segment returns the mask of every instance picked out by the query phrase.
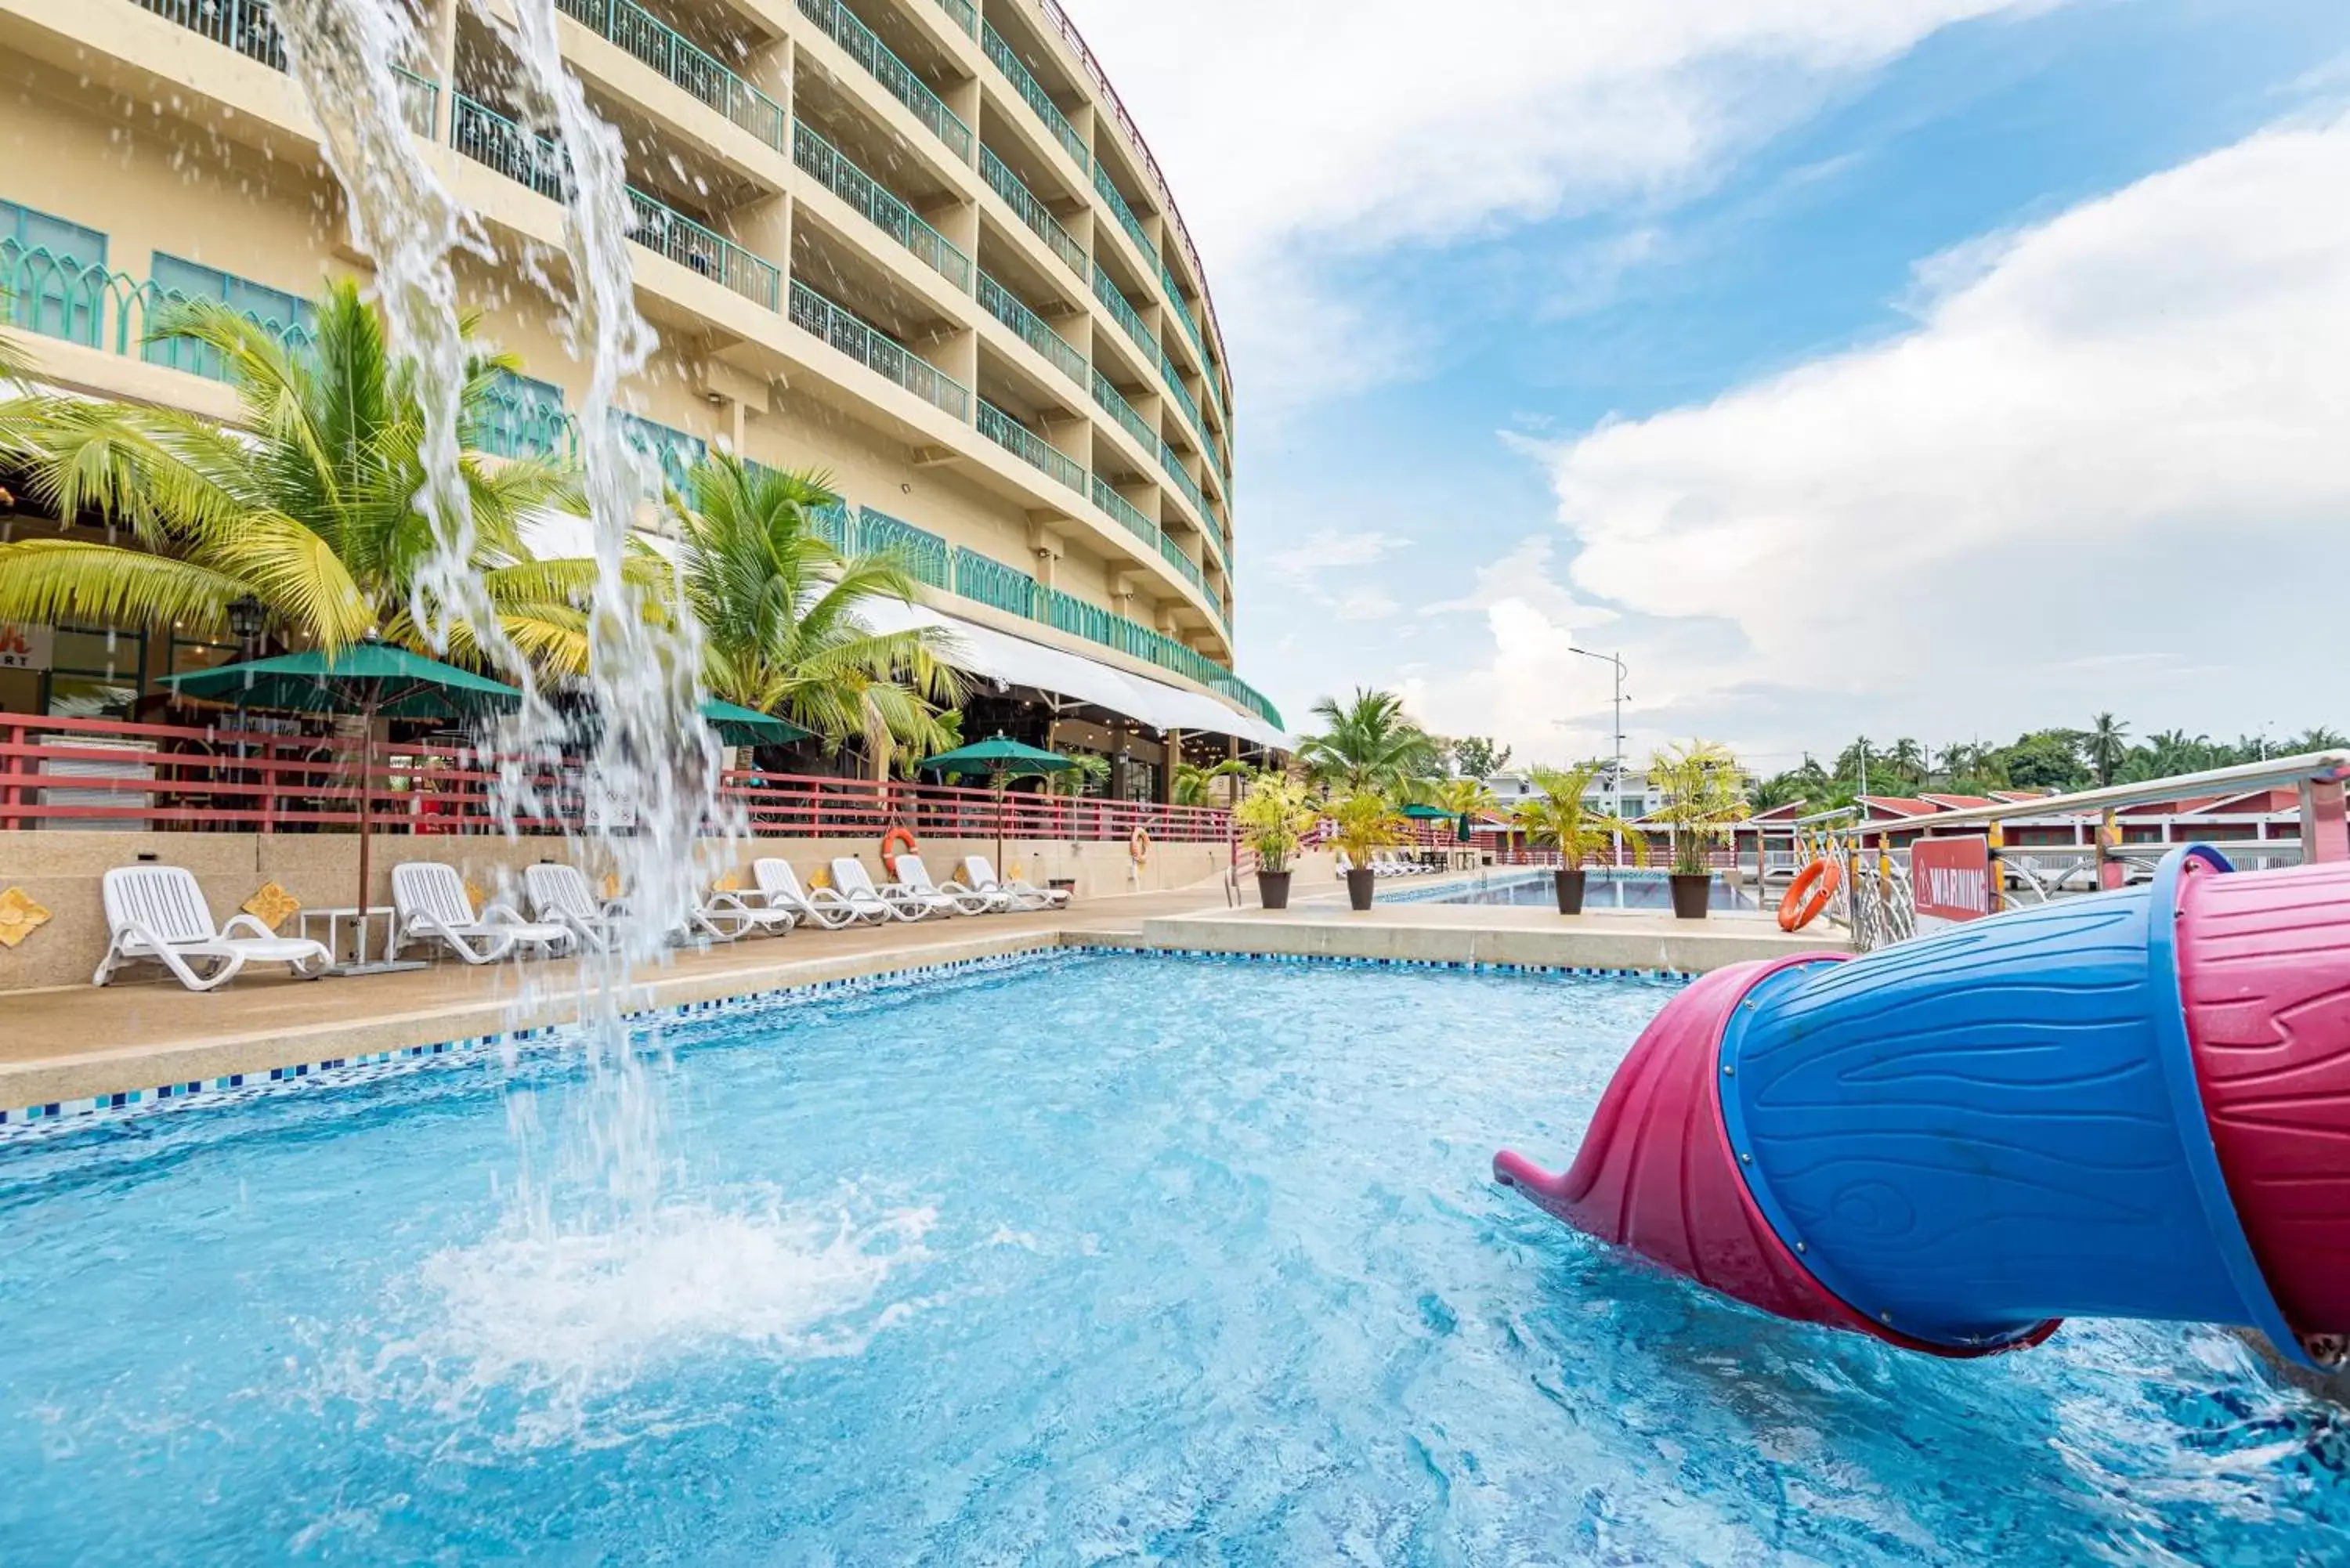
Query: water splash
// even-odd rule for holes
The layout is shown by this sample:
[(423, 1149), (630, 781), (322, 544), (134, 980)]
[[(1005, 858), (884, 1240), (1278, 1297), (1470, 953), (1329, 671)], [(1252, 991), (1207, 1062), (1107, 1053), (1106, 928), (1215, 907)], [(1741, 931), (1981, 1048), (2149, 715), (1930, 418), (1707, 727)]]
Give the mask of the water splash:
[[(515, 0), (511, 20), (470, 0), (504, 47), (501, 83), (523, 123), (566, 150), (565, 269), (546, 281), (567, 293), (564, 321), (588, 382), (577, 415), (582, 491), (592, 530), (597, 576), (587, 616), (593, 748), (581, 789), (592, 801), (584, 861), (615, 866), (628, 897), (610, 951), (592, 953), (578, 967), (585, 1042), (599, 1086), (575, 1133), (573, 1157), (594, 1165), (619, 1210), (647, 1224), (658, 1201), (663, 1168), (660, 1104), (630, 1045), (625, 1013), (634, 971), (662, 956), (693, 906), (708, 857), (740, 836), (742, 823), (718, 802), (719, 742), (700, 715), (701, 633), (661, 559), (635, 543), (650, 472), (629, 440), (621, 397), (659, 344), (634, 305), (624, 144), (594, 112), (561, 58), (555, 0)], [(571, 729), (549, 701), (528, 660), (504, 630), (475, 565), (478, 536), (460, 465), (462, 399), (474, 353), (461, 330), (455, 259), (465, 252), (497, 260), (481, 223), (441, 181), (410, 130), (397, 67), (425, 57), (412, 19), (400, 0), (279, 0), (291, 72), (312, 107), (327, 159), (347, 195), (353, 243), (375, 263), (375, 291), (396, 365), (412, 378), (425, 421), (419, 510), (431, 522), (434, 551), (417, 576), (415, 618), (444, 652), (462, 627), (484, 658), (526, 694), (521, 710), (496, 735), (495, 810), (511, 836), (521, 819), (552, 815), (537, 781), (557, 771)], [(644, 613), (656, 596), (665, 613)]]

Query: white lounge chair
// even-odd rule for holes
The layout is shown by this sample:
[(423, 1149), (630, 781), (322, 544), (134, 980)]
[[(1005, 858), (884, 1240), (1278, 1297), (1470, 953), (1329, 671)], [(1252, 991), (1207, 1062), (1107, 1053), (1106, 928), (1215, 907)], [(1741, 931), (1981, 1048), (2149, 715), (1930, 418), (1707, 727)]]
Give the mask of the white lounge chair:
[(785, 910), (827, 929), (838, 929), (861, 921), (885, 922), (892, 917), (886, 907), (856, 904), (829, 888), (804, 889), (791, 863), (779, 857), (764, 857), (754, 861), (753, 872), (755, 887), (741, 895), (745, 903)]
[(317, 979), (333, 963), (333, 953), (314, 940), (278, 937), (252, 914), (235, 914), (224, 927), (216, 927), (194, 874), (182, 867), (141, 864), (108, 869), (102, 878), (102, 898), (110, 931), (109, 949), (94, 974), (93, 984), (104, 987), (125, 964), (146, 960), (160, 962), (191, 991), (206, 992), (227, 982), (249, 962), (285, 962), (297, 978)]
[(581, 945), (597, 951), (609, 951), (616, 940), (622, 915), (619, 906), (598, 899), (581, 871), (573, 865), (549, 862), (532, 865), (525, 869), (525, 882), (533, 915), (537, 921), (563, 926), (571, 931)]
[(872, 881), (868, 869), (854, 857), (836, 857), (830, 864), (831, 879), (836, 890), (853, 906), (868, 911), (879, 908), (889, 919), (910, 922), (920, 919), (933, 912), (933, 905), (911, 896), (906, 889), (897, 886), (877, 887)]
[(1009, 900), (1009, 908), (1017, 911), (1065, 908), (1072, 899), (1067, 890), (1037, 888), (1023, 879), (1007, 880), (998, 879), (991, 860), (984, 856), (972, 855), (963, 858), (964, 884), (977, 892), (1002, 892)]
[(994, 890), (982, 891), (961, 883), (938, 884), (933, 880), (920, 855), (906, 851), (897, 856), (896, 871), (899, 885), (944, 912), (948, 911), (970, 914), (1003, 912), (1011, 908), (1009, 896)]
[(560, 923), (529, 921), (508, 905), (492, 902), (477, 915), (460, 873), (446, 863), (415, 862), (396, 866), (392, 875), (395, 929), (390, 955), (395, 958), (410, 942), (440, 941), (470, 965), (497, 962), (521, 945), (535, 947), (554, 955), (577, 946), (577, 934)]
[(1334, 854), (1334, 862), (1336, 877), (1343, 881), (1348, 873), (1356, 868), (1350, 856), (1344, 849), (1335, 849)]

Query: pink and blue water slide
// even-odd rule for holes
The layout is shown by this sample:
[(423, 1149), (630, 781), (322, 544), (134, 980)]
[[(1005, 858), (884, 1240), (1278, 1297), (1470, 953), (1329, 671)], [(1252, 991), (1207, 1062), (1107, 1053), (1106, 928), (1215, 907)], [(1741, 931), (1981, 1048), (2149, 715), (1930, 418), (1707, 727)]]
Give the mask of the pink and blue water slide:
[(2199, 846), (2172, 852), (2148, 884), (2011, 912), (1856, 957), (1821, 954), (1733, 966), (1700, 979), (1659, 1012), (1617, 1071), (1571, 1168), (1553, 1175), (1511, 1151), (1495, 1157), (1495, 1175), (1575, 1228), (1779, 1317), (1854, 1330), (1913, 1351), (1966, 1357), (2037, 1345), (2069, 1314), (2221, 1323), (2258, 1329), (2290, 1360), (2330, 1368), (2350, 1327), (2350, 865), (2235, 874), (2219, 853)]

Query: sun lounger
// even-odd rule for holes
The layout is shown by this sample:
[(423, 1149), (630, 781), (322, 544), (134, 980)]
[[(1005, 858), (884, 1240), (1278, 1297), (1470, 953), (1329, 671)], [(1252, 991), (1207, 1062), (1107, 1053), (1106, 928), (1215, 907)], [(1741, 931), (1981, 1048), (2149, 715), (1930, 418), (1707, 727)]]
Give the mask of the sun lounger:
[(994, 890), (982, 891), (961, 883), (936, 884), (920, 855), (904, 851), (897, 857), (896, 872), (899, 886), (941, 910), (971, 914), (1003, 912), (1011, 908), (1009, 896)]
[(934, 905), (911, 896), (907, 889), (895, 885), (876, 886), (863, 864), (853, 857), (836, 857), (830, 864), (831, 877), (835, 889), (852, 905), (867, 910), (880, 909), (888, 918), (909, 922), (924, 918), (934, 911)]
[(329, 950), (313, 940), (278, 937), (253, 915), (241, 913), (217, 928), (194, 875), (185, 868), (145, 864), (109, 869), (102, 877), (102, 898), (109, 929), (109, 948), (93, 977), (93, 984), (104, 987), (123, 966), (141, 960), (160, 962), (190, 991), (208, 991), (225, 983), (250, 962), (283, 962), (299, 978), (317, 979), (334, 961)]
[(997, 877), (991, 860), (984, 856), (972, 855), (963, 859), (963, 884), (978, 893), (1001, 892), (1008, 898), (1010, 909), (1025, 910), (1065, 908), (1072, 900), (1066, 890), (1039, 888), (1024, 880), (1002, 880)]
[(526, 921), (520, 913), (504, 903), (492, 903), (477, 914), (459, 872), (446, 863), (415, 862), (395, 867), (392, 877), (396, 924), (390, 956), (394, 956), (412, 941), (440, 941), (467, 963), (478, 965), (498, 961), (520, 946), (535, 947), (552, 955), (576, 947), (577, 934), (562, 923)]
[(861, 921), (886, 922), (892, 917), (888, 908), (874, 904), (858, 905), (829, 888), (804, 889), (791, 863), (779, 857), (763, 857), (754, 862), (753, 874), (756, 887), (741, 894), (745, 903), (785, 910), (827, 929), (838, 929)]

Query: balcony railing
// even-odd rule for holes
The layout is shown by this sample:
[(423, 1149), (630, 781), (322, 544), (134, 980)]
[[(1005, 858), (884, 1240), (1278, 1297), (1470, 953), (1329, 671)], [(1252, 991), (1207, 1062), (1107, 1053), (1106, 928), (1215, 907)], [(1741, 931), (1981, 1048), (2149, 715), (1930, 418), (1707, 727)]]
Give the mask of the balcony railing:
[(568, 183), (567, 161), (556, 142), (527, 130), (461, 93), (452, 95), (452, 144), (460, 153), (556, 201), (565, 201)]
[(1082, 278), (1089, 275), (1090, 263), (1086, 251), (1027, 186), (983, 143), (979, 150), (980, 170), (989, 184), (1024, 223), (1046, 242), (1058, 257)]
[(1146, 362), (1156, 362), (1163, 352), (1158, 339), (1113, 280), (1097, 265), (1093, 270), (1093, 288), (1097, 297), (1134, 343), (1146, 353)]
[(1147, 543), (1159, 544), (1164, 538), (1159, 526), (1097, 474), (1089, 475), (1091, 495), (1096, 504), (1131, 533)]
[(932, 587), (952, 589), (955, 579), (954, 557), (959, 552), (938, 535), (869, 507), (858, 507), (856, 512), (858, 547), (865, 552), (891, 553), (906, 563), (912, 576)]
[(1095, 187), (1132, 241), (1156, 267), (1160, 260), (1157, 248), (1149, 239), (1139, 221), (1118, 189), (1107, 170), (1097, 163), (1092, 171)]
[(1159, 542), (1160, 553), (1163, 558), (1205, 594), (1207, 590), (1201, 566), (1187, 556), (1172, 538), (1161, 533)]
[(784, 148), (785, 112), (776, 101), (752, 86), (706, 51), (629, 0), (556, 0), (558, 9), (604, 36), (686, 91), (778, 151)]
[(133, 0), (138, 5), (282, 73), (288, 67), (284, 43), (268, 0)]
[(1089, 369), (1084, 356), (1044, 322), (1032, 309), (983, 271), (978, 275), (977, 298), (983, 306), (1079, 385), (1085, 386)]
[(1212, 519), (1203, 493), (1197, 482), (1183, 466), (1173, 448), (1161, 438), (1157, 444), (1161, 466), (1179, 492), (1188, 498), (1203, 525), (1211, 524)]
[(806, 122), (794, 121), (793, 154), (796, 164), (961, 290), (971, 290), (972, 267), (969, 257)]
[(1162, 348), (1159, 357), (1159, 366), (1162, 381), (1201, 440), (1206, 445), (1206, 427), (1198, 404), (1183, 384), (1180, 369)]
[(979, 402), (977, 424), (981, 433), (1066, 486), (1082, 493), (1086, 489), (1086, 470), (1012, 417), (982, 399)]
[(968, 0), (937, 0), (940, 8), (947, 14), (967, 36), (976, 36), (979, 22), (977, 8)]
[(720, 281), (730, 289), (771, 311), (778, 309), (782, 273), (776, 265), (745, 251), (731, 241), (630, 186), (628, 192), (633, 220), (630, 237), (639, 244), (698, 274)]
[[(148, 341), (156, 318), (167, 306), (192, 296), (112, 271), (105, 264), (57, 254), (46, 246), (25, 246), (13, 237), (0, 238), (0, 319), (15, 328), (217, 379), (225, 379), (225, 369), (216, 350), (177, 338)], [(307, 353), (315, 345), (311, 323), (303, 319), (283, 320), (247, 310), (244, 317), (290, 350)]]
[(1009, 43), (991, 26), (983, 25), (981, 36), (983, 50), (1082, 170), (1091, 169), (1091, 156), (1081, 135), (1024, 65)]
[(430, 140), (437, 134), (439, 84), (403, 67), (395, 67), (396, 83), (405, 123), (413, 134)]
[(791, 281), (789, 316), (794, 324), (827, 341), (829, 345), (959, 420), (970, 420), (971, 391), (913, 352), (797, 279)]
[(1204, 370), (1209, 368), (1210, 363), (1201, 330), (1170, 269), (1161, 256), (1159, 264), (1159, 273), (1164, 296), (1174, 311)]
[(1037, 584), (1030, 575), (970, 549), (955, 549), (953, 590), (963, 597), (1024, 618), (1034, 618), (1037, 612)]
[(1096, 402), (1132, 436), (1146, 453), (1155, 451), (1161, 443), (1159, 435), (1105, 376), (1096, 369), (1090, 378), (1092, 393)]
[(974, 139), (972, 130), (903, 60), (885, 46), (875, 33), (837, 0), (795, 0), (800, 12), (816, 24), (966, 163), (971, 161)]

